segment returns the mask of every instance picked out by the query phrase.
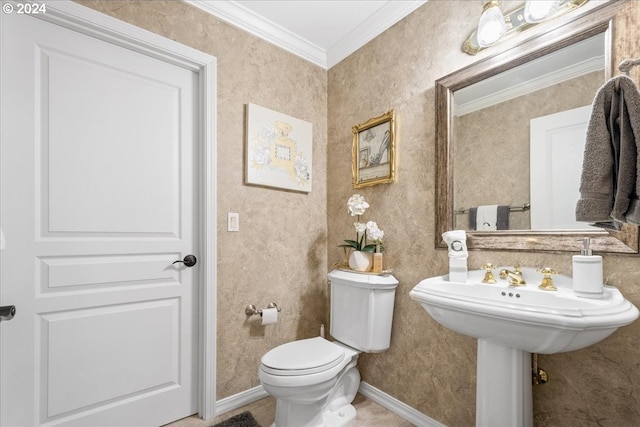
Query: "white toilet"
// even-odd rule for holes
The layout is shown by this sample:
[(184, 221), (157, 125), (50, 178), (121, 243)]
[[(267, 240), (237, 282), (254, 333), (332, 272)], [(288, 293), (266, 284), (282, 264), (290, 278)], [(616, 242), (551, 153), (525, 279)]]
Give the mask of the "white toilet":
[(269, 351), (262, 357), (259, 372), (259, 378), (264, 389), (277, 400), (275, 421), (272, 427), (341, 427), (355, 417), (357, 411), (351, 404), (358, 390), (360, 378), (356, 365), (359, 352), (376, 353), (389, 349), (395, 296), (398, 281), (392, 275), (372, 275), (335, 270), (328, 274), (331, 285), (330, 333), (338, 341), (332, 342), (320, 337), (300, 340), (281, 345)]

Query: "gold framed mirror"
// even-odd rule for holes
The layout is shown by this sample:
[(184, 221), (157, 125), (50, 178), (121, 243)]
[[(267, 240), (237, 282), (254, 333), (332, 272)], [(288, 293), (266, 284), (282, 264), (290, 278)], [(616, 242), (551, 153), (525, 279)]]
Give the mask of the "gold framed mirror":
[[(441, 238), (441, 233), (455, 228), (454, 185), (454, 155), (456, 144), (454, 128), (454, 93), (461, 89), (589, 38), (604, 33), (607, 46), (605, 57), (605, 80), (611, 77), (611, 20), (627, 0), (614, 0), (604, 4), (600, 4), (582, 12), (565, 16), (549, 25), (529, 30), (526, 39), (506, 43), (505, 50), (442, 78), (435, 82), (436, 103), (436, 248), (447, 248)], [(469, 249), (521, 251), (579, 252), (583, 237), (590, 237), (594, 252), (638, 254), (638, 227), (625, 224), (621, 231), (615, 232), (598, 229), (584, 230), (570, 229), (548, 230), (524, 230), (469, 231), (466, 236)]]

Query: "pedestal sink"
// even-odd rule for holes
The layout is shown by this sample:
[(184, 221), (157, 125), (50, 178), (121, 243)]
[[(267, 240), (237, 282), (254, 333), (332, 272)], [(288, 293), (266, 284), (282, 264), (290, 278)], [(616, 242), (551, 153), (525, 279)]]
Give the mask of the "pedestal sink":
[(425, 279), (415, 286), (409, 294), (439, 323), (452, 330), (478, 339), (476, 405), (476, 427), (529, 427), (533, 426), (531, 376), (531, 353), (552, 354), (580, 349), (601, 341), (623, 326), (630, 324), (638, 318), (638, 309), (623, 297), (617, 288), (606, 285), (601, 299), (578, 298), (572, 291), (572, 278), (564, 275), (553, 276), (557, 291), (548, 291), (537, 288), (543, 276), (533, 268), (524, 267), (521, 271), (528, 284), (522, 287), (511, 287), (506, 280), (498, 280), (497, 284), (482, 283), (485, 270), (469, 270), (467, 282), (450, 282), (447, 275)]

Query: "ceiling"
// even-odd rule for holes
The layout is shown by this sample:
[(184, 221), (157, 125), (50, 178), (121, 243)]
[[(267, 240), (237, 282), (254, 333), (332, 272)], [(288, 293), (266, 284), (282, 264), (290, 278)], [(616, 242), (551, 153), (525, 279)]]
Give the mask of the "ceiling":
[(185, 0), (191, 4), (227, 22), (324, 68), (330, 68), (351, 54), (425, 3), (428, 0)]

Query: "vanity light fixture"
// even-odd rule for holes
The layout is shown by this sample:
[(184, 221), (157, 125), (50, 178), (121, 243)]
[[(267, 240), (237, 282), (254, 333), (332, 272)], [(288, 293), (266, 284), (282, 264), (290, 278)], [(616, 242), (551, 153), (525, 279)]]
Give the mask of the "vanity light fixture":
[(483, 11), (479, 20), (477, 30), (473, 32), (463, 44), (463, 51), (473, 56), (482, 50), (538, 24), (562, 15), (584, 5), (588, 0), (527, 0), (525, 4), (507, 13), (503, 13), (497, 0), (484, 0)]
[(477, 29), (477, 42), (480, 47), (489, 47), (499, 40), (506, 34), (507, 26), (504, 16), (499, 6), (499, 2), (496, 0), (489, 0), (484, 4), (482, 13), (480, 17)]
[(524, 14), (524, 18), (527, 23), (537, 23), (545, 20), (559, 7), (565, 2), (562, 0), (539, 0), (535, 1), (529, 0), (525, 3)]

